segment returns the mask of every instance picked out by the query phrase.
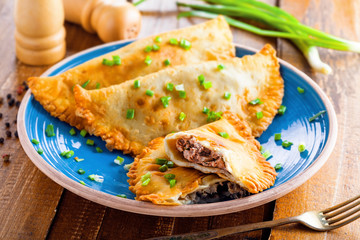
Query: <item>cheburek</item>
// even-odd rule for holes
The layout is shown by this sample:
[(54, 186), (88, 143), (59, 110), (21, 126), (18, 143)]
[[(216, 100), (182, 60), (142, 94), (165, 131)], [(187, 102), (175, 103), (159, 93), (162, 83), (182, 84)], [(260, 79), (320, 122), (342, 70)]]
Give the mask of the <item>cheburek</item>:
[(204, 173), (212, 173), (216, 174), (222, 178), (237, 184), (244, 189), (251, 193), (258, 193), (270, 187), (274, 184), (276, 176), (276, 171), (266, 160), (259, 151), (260, 145), (258, 141), (251, 135), (251, 130), (246, 122), (240, 120), (234, 113), (226, 112), (221, 120), (188, 131), (171, 134), (165, 138), (165, 148), (166, 154), (177, 166), (194, 168)]
[[(201, 24), (148, 37), (134, 42), (122, 48), (102, 56), (98, 57), (54, 77), (32, 77), (28, 80), (30, 88), (36, 100), (53, 116), (57, 117), (62, 120), (79, 129), (83, 128), (82, 119), (75, 116), (75, 103), (73, 95), (73, 88), (75, 84), (86, 85), (86, 89), (91, 89), (107, 87), (116, 84), (166, 68), (164, 61), (169, 58), (171, 66), (186, 64), (198, 63), (203, 61), (225, 59), (234, 57), (235, 49), (232, 43), (232, 35), (229, 26), (223, 17), (218, 17), (217, 19), (211, 20)], [(172, 37), (178, 40), (185, 39), (191, 42), (191, 49), (185, 50), (179, 46), (172, 45), (168, 42)], [(115, 54), (121, 57), (121, 65), (115, 66), (107, 66), (102, 64), (103, 59), (111, 59)], [(145, 47), (156, 44), (161, 48), (157, 51), (146, 52)], [(144, 62), (148, 55), (152, 61), (149, 66)], [(156, 36), (160, 37), (161, 42), (154, 41)]]
[[(249, 124), (253, 134), (256, 138), (268, 127), (282, 102), (283, 92), (283, 80), (280, 75), (278, 61), (275, 55), (275, 51), (270, 45), (266, 45), (262, 50), (254, 55), (220, 61), (212, 61), (166, 69), (137, 79), (141, 82), (141, 88), (134, 88), (134, 80), (128, 81), (124, 83), (97, 90), (88, 91), (77, 85), (74, 89), (77, 108), (76, 114), (86, 120), (85, 129), (90, 133), (101, 137), (107, 144), (108, 149), (118, 149), (128, 153), (139, 154), (141, 150), (150, 140), (167, 135), (168, 133), (193, 129), (208, 123), (209, 118), (202, 111), (204, 107), (208, 107), (211, 111), (222, 112), (228, 110), (237, 114)], [(166, 86), (169, 82), (186, 91), (186, 98), (180, 98), (180, 92), (174, 87), (173, 91), (169, 91)], [(211, 82), (212, 87), (206, 90), (199, 82), (197, 77), (203, 73), (206, 82)], [(130, 109), (134, 109), (134, 119), (127, 119), (127, 113)], [(260, 97), (262, 104), (250, 105), (250, 101)], [(171, 97), (167, 105), (160, 100), (165, 96)], [(154, 91), (154, 96), (145, 95), (147, 90)], [(262, 111), (263, 117), (259, 120), (255, 114)], [(182, 122), (179, 118), (182, 111), (186, 116)], [(231, 95), (230, 99), (223, 98), (226, 91)], [(218, 70), (218, 64), (224, 64), (224, 69)]]

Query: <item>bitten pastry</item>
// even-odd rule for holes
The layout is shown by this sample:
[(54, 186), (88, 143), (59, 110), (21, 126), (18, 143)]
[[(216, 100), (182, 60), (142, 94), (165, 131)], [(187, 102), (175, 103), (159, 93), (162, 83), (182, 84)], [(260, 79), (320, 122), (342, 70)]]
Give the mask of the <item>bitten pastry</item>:
[(75, 116), (75, 103), (73, 93), (73, 87), (77, 84), (81, 85), (86, 89), (94, 89), (107, 87), (116, 84), (172, 66), (197, 63), (204, 61), (224, 59), (228, 59), (235, 56), (235, 49), (232, 43), (232, 35), (229, 26), (222, 16), (201, 24), (148, 37), (137, 41), (122, 48), (102, 56), (98, 57), (54, 77), (31, 77), (28, 81), (32, 92), (36, 100), (52, 115), (80, 129), (84, 128), (83, 127), (82, 119)]
[(273, 167), (268, 163), (259, 151), (260, 145), (251, 134), (251, 130), (245, 121), (241, 121), (236, 115), (229, 112), (223, 114), (223, 119), (196, 129), (191, 130), (168, 135), (165, 139), (165, 150), (167, 155), (177, 166), (194, 168), (204, 173), (214, 173), (224, 179), (237, 184), (244, 189), (251, 193), (258, 193), (268, 188), (273, 185), (277, 174)]
[(261, 51), (254, 55), (220, 61), (212, 61), (195, 64), (185, 65), (167, 69), (117, 85), (97, 90), (88, 91), (78, 85), (74, 89), (77, 109), (76, 114), (84, 119), (85, 128), (89, 133), (101, 137), (107, 144), (108, 149), (118, 149), (128, 153), (138, 154), (149, 141), (158, 137), (165, 136), (173, 131), (182, 131), (196, 128), (221, 118), (222, 111), (230, 111), (236, 113), (249, 124), (253, 135), (257, 138), (270, 125), (281, 104), (284, 90), (283, 80), (280, 75), (278, 62), (275, 56), (275, 51), (270, 45), (266, 45)]

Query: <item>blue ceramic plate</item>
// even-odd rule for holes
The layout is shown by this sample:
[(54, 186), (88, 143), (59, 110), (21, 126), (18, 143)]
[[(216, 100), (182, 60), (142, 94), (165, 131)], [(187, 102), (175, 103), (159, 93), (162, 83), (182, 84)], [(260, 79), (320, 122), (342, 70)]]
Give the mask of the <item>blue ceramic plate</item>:
[[(282, 196), (299, 186), (312, 176), (326, 161), (334, 146), (337, 133), (337, 124), (334, 110), (328, 99), (318, 86), (308, 77), (284, 61), (280, 61), (281, 65), (281, 74), (285, 81), (285, 95), (282, 103), (287, 107), (286, 112), (283, 116), (276, 116), (273, 122), (258, 140), (273, 156), (267, 160), (274, 166), (279, 163), (283, 164), (273, 187), (261, 193), (241, 199), (216, 203), (173, 207), (159, 206), (134, 200), (134, 194), (129, 191), (126, 175), (127, 171), (123, 169), (124, 164), (131, 163), (133, 159), (119, 151), (108, 152), (102, 139), (92, 136), (82, 137), (79, 132), (74, 136), (70, 135), (71, 126), (51, 116), (43, 108), (28, 91), (21, 105), (18, 117), (20, 141), (24, 149), (35, 165), (54, 181), (71, 191), (81, 196), (104, 205), (123, 210), (153, 215), (172, 216), (203, 216), (227, 213), (242, 210), (260, 205)], [(46, 72), (42, 76), (51, 76), (59, 74), (84, 62), (122, 47), (130, 43), (132, 41), (123, 41), (102, 45), (79, 53), (60, 62)], [(290, 141), (295, 144), (289, 148), (283, 148), (280, 141), (274, 141), (274, 133), (281, 133), (282, 139)], [(60, 156), (61, 151), (74, 150), (76, 156), (84, 161), (78, 162), (71, 158), (67, 159)], [(241, 46), (236, 46), (236, 53), (238, 57), (254, 53), (254, 50)], [(45, 129), (49, 124), (53, 124), (56, 136), (48, 138), (45, 134)], [(105, 177), (103, 183), (92, 182), (88, 177), (91, 173)], [(326, 113), (311, 123), (307, 119), (322, 110), (326, 110)], [(101, 148), (104, 152), (98, 153), (94, 147), (86, 144), (87, 139), (93, 140), (96, 146)], [(118, 156), (124, 157), (125, 161), (121, 166), (115, 164), (114, 159)], [(298, 146), (301, 142), (306, 145), (306, 152), (299, 153)], [(38, 139), (41, 143), (37, 145), (31, 143), (31, 139)], [(297, 87), (302, 87), (305, 91), (302, 95), (297, 91)], [(81, 167), (86, 172), (83, 176), (77, 172)], [(40, 147), (44, 152), (41, 156), (36, 152)], [(127, 199), (117, 197), (118, 194), (125, 194)], [(84, 181), (85, 186), (78, 182)]]

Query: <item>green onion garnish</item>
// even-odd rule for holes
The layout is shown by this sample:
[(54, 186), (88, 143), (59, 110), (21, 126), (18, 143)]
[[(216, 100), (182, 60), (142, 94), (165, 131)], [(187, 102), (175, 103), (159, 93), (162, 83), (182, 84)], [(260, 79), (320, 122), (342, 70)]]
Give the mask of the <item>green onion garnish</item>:
[(156, 51), (160, 50), (160, 47), (156, 44), (154, 44), (152, 47), (153, 52), (154, 51)]
[(82, 175), (86, 173), (85, 172), (84, 170), (80, 168), (77, 172)]
[(149, 183), (151, 179), (149, 177), (148, 179), (144, 180), (141, 185), (143, 186), (147, 186)]
[(171, 179), (170, 181), (169, 179), (170, 188), (174, 187), (176, 184), (176, 179)]
[(114, 65), (121, 65), (121, 60), (120, 56), (116, 55), (114, 56), (112, 56)]
[(299, 87), (297, 87), (297, 91), (301, 94), (305, 92), (305, 90), (303, 88)]
[(169, 59), (165, 59), (167, 60), (164, 60), (164, 64), (165, 66), (169, 66), (171, 63)]
[(208, 115), (207, 120), (207, 122), (211, 122), (216, 121), (222, 118), (222, 114), (224, 113), (220, 112), (217, 112), (211, 111), (206, 115)]
[(148, 45), (150, 46), (146, 46), (144, 50), (146, 53), (147, 51), (147, 53), (152, 51), (152, 46)]
[(175, 177), (175, 175), (170, 173), (169, 174), (165, 174), (164, 177), (164, 178), (168, 180), (176, 178)]
[(226, 67), (222, 64), (219, 64), (217, 67), (218, 70), (222, 70)]
[(205, 78), (203, 74), (202, 74), (198, 76), (198, 80), (201, 86), (202, 85), (203, 85), (205, 81)]
[(228, 137), (229, 139), (229, 134), (225, 132), (218, 132), (218, 134), (222, 137), (227, 139)]
[(185, 90), (184, 85), (185, 84), (178, 84), (180, 85), (176, 85), (175, 88), (176, 91), (184, 91)]
[(160, 99), (162, 103), (164, 108), (167, 108), (169, 106), (169, 102), (171, 99), (171, 97), (169, 96), (164, 96), (160, 98)]
[(36, 151), (41, 155), (42, 155), (44, 151), (40, 148)]
[(119, 156), (118, 155), (116, 159), (114, 159), (114, 163), (118, 165), (122, 165), (124, 161), (124, 158), (123, 158)]
[(179, 44), (177, 39), (173, 38), (170, 38), (169, 43), (172, 45), (178, 45)]
[(40, 142), (38, 140), (34, 139), (32, 139), (31, 142), (36, 145), (38, 145)]
[(94, 141), (90, 139), (87, 139), (86, 144), (90, 146), (93, 146), (94, 145)]
[(229, 100), (231, 97), (231, 93), (227, 92), (225, 92), (224, 95), (224, 99)]
[(313, 116), (314, 117), (309, 118), (309, 122), (312, 122), (313, 121), (320, 116), (325, 113), (326, 113), (326, 110), (323, 110), (319, 112)]
[(83, 138), (84, 137), (87, 135), (87, 131), (84, 129), (83, 128), (80, 132), (80, 134)]
[(257, 112), (256, 115), (257, 119), (259, 119), (263, 118), (263, 112), (261, 111), (259, 112)]
[(210, 109), (206, 107), (204, 107), (202, 111), (202, 113), (208, 114), (210, 111)]
[(173, 168), (174, 167), (174, 163), (171, 161), (167, 161), (166, 165), (170, 168)]
[(274, 167), (275, 170), (277, 171), (281, 169), (282, 169), (282, 164), (281, 163), (277, 163)]
[(255, 99), (249, 102), (250, 105), (255, 105), (264, 103), (258, 98)]
[(85, 160), (86, 159), (81, 159), (77, 157), (76, 157), (73, 159), (77, 162), (80, 162)]
[(133, 119), (134, 118), (135, 110), (133, 109), (127, 109), (126, 118), (127, 119)]
[(93, 181), (95, 181), (101, 183), (104, 181), (104, 177), (100, 175), (94, 174), (92, 174), (88, 176), (89, 179)]
[(180, 121), (184, 121), (186, 117), (186, 114), (183, 112), (182, 111), (179, 115), (179, 119)]
[(184, 91), (179, 91), (179, 97), (185, 99), (186, 97), (186, 92)]
[(152, 60), (150, 56), (146, 56), (144, 63), (147, 65), (150, 65), (152, 62)]
[(86, 185), (84, 181), (80, 180), (82, 181), (79, 181), (80, 184), (85, 185)]
[(159, 165), (162, 165), (167, 163), (169, 161), (167, 159), (157, 158), (156, 157), (155, 163)]
[(268, 150), (262, 153), (262, 154), (265, 159), (267, 159), (271, 157), (272, 155)]
[(68, 151), (64, 151), (60, 153), (60, 156), (64, 157)]
[(140, 84), (141, 85), (139, 80), (135, 80), (134, 82), (134, 86), (135, 90), (136, 88), (140, 88)]
[(264, 148), (261, 144), (260, 146), (260, 152), (263, 153), (264, 149)]
[(210, 81), (205, 81), (203, 84), (205, 90), (207, 90), (212, 87), (212, 82)]
[(96, 147), (97, 154), (98, 153), (102, 153), (103, 151), (100, 147)]
[(298, 149), (299, 152), (301, 153), (305, 151), (306, 149), (306, 148), (305, 144), (299, 144)]
[(100, 84), (101, 83), (97, 82), (95, 87), (96, 89), (100, 89)]
[(82, 88), (85, 88), (90, 82), (90, 80), (87, 80), (86, 82), (82, 84)]
[(71, 136), (72, 136), (76, 135), (76, 131), (73, 127), (69, 132)]
[(165, 164), (161, 166), (160, 165), (159, 170), (160, 172), (164, 172), (168, 170), (168, 166)]
[(158, 36), (153, 40), (158, 43), (162, 42), (162, 38), (159, 36)]
[(286, 106), (282, 105), (281, 105), (278, 110), (278, 114), (281, 115), (283, 115), (284, 114), (286, 110)]
[(275, 141), (281, 140), (281, 133), (276, 133), (274, 136)]
[(285, 148), (290, 147), (292, 144), (293, 146), (293, 143), (289, 141), (286, 140), (282, 142), (282, 146)]
[(49, 124), (46, 129), (45, 131), (46, 133), (47, 137), (51, 137), (56, 135), (54, 131), (54, 126), (51, 124)]
[(128, 197), (124, 194), (119, 194), (115, 196), (118, 196), (116, 197), (126, 198)]
[(148, 172), (142, 176), (141, 177), (142, 186), (144, 186), (148, 185), (148, 184), (150, 181), (151, 177), (151, 173), (149, 172)]
[(180, 42), (179, 46), (184, 49), (187, 50), (189, 50), (191, 47), (191, 42), (185, 39), (181, 39)]
[(71, 151), (67, 151), (64, 157), (68, 159), (69, 158), (73, 157), (74, 155), (74, 151), (70, 150)]
[(133, 163), (129, 163), (131, 164), (125, 164), (124, 166), (124, 170), (127, 170), (128, 171), (131, 167)]
[(172, 83), (167, 83), (166, 85), (166, 89), (169, 91), (173, 91), (174, 87), (174, 84)]
[(106, 59), (104, 58), (102, 62), (103, 65), (109, 66), (113, 66), (114, 64), (115, 63), (111, 60)]
[(146, 95), (150, 96), (151, 98), (154, 94), (154, 92), (153, 91), (148, 89), (147, 91), (146, 89)]

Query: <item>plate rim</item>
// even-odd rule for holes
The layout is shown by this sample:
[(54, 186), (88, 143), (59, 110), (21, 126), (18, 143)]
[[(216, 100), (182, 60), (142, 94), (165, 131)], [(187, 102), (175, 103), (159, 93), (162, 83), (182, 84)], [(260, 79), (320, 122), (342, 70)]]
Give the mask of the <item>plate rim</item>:
[[(321, 153), (307, 169), (288, 181), (275, 188), (244, 198), (228, 201), (214, 203), (174, 206), (162, 206), (153, 204), (149, 202), (145, 202), (121, 198), (83, 185), (69, 178), (64, 174), (54, 168), (49, 164), (36, 152), (31, 143), (26, 131), (25, 120), (25, 115), (26, 107), (31, 96), (31, 90), (28, 90), (23, 99), (20, 106), (17, 119), (18, 124), (17, 128), (20, 142), (26, 154), (34, 164), (38, 168), (47, 176), (52, 180), (61, 186), (79, 196), (102, 205), (116, 209), (141, 214), (157, 216), (176, 217), (195, 217), (212, 216), (241, 211), (256, 207), (272, 201), (281, 197), (294, 190), (311, 178), (325, 163), (330, 156), (335, 146), (337, 138), (338, 126), (335, 110), (328, 97), (316, 83), (307, 75), (289, 63), (283, 60), (278, 58), (280, 64), (288, 68), (293, 71), (302, 78), (313, 88), (320, 98), (325, 106), (329, 119), (329, 132), (328, 139)], [(44, 72), (41, 76), (46, 76), (53, 71), (75, 58), (98, 49), (110, 46), (131, 42), (136, 39), (130, 39), (103, 44), (84, 50), (62, 60)], [(257, 53), (257, 49), (234, 43), (234, 46)]]

